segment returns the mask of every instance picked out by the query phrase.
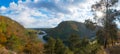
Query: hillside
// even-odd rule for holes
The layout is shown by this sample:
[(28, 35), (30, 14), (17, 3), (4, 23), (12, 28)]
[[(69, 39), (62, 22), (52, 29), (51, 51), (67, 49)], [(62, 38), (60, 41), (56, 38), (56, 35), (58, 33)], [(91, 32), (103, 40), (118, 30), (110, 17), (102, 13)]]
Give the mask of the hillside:
[[(26, 29), (21, 25), (15, 21), (10, 19), (9, 17), (1, 16), (0, 17), (0, 49), (3, 48), (6, 50), (4, 51), (12, 51), (18, 54), (26, 53), (24, 54), (30, 53), (35, 54), (39, 52), (40, 54), (43, 47), (41, 42), (37, 38), (36, 32), (33, 30), (28, 30)], [(0, 51), (2, 51), (1, 49)]]
[(60, 37), (61, 39), (65, 39), (69, 37), (70, 35), (75, 34), (81, 37), (81, 38), (86, 37), (91, 38), (95, 36), (95, 33), (97, 29), (96, 27), (95, 30), (92, 30), (87, 27), (84, 23), (72, 21), (64, 21), (60, 23), (57, 27), (50, 29), (46, 31), (48, 35), (48, 36), (52, 36), (52, 37), (56, 38)]
[(26, 38), (28, 35), (26, 29), (21, 25), (15, 21), (10, 19), (10, 18), (4, 16), (0, 16), (0, 32), (1, 36), (8, 36), (9, 37), (13, 35), (17, 36), (21, 38)]

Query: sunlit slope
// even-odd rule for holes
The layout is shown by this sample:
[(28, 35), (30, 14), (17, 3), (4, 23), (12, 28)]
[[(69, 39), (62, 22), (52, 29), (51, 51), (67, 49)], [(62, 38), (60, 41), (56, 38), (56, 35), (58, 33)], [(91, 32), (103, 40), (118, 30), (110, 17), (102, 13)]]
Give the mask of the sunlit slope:
[(0, 16), (0, 36), (6, 36), (8, 39), (9, 37), (14, 35), (15, 36), (20, 37), (20, 38), (25, 40), (28, 35), (24, 27), (15, 21), (10, 19), (10, 18), (4, 16)]

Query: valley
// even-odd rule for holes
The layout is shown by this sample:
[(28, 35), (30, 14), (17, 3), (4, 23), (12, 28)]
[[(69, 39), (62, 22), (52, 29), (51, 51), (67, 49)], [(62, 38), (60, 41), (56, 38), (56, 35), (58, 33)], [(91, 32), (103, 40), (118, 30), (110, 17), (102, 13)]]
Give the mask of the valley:
[(120, 54), (120, 4), (120, 0), (0, 0), (0, 54)]

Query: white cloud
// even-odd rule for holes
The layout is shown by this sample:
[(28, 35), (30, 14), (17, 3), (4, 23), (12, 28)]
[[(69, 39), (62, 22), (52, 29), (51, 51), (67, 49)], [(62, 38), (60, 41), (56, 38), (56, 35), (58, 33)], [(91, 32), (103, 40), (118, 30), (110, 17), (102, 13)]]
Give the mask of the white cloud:
[(6, 7), (2, 6), (0, 8), (0, 14), (5, 13), (6, 13), (7, 9)]
[(7, 8), (3, 6), (2, 7), (1, 5), (0, 10), (5, 11)]
[(23, 27), (54, 27), (58, 25), (61, 21), (72, 20), (82, 22), (84, 22), (85, 19), (90, 19), (88, 18), (92, 19), (93, 17), (91, 10), (91, 5), (95, 3), (95, 2), (99, 0), (91, 0), (93, 1), (89, 0), (48, 0), (48, 2), (47, 2), (44, 0), (33, 0), (35, 1), (28, 0), (23, 2), (20, 0), (18, 2), (18, 4), (14, 3), (15, 2), (10, 3), (10, 4), (8, 8), (3, 6), (1, 8), (0, 6), (0, 11), (5, 11), (1, 13), (3, 14), (1, 15), (5, 15), (11, 17), (12, 19), (17, 21), (23, 25), (25, 26)]

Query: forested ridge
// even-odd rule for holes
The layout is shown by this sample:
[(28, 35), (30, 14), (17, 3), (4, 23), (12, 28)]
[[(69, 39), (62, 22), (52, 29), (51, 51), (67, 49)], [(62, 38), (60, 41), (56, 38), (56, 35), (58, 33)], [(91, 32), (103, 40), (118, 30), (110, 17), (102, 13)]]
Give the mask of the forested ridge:
[(43, 43), (38, 40), (36, 33), (36, 31), (32, 30), (28, 30), (26, 29), (21, 25), (15, 21), (10, 19), (10, 18), (4, 16), (0, 16), (0, 54), (13, 54), (17, 53), (18, 54), (30, 54), (28, 53), (35, 54), (39, 54), (43, 53), (41, 52), (43, 49)]

